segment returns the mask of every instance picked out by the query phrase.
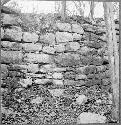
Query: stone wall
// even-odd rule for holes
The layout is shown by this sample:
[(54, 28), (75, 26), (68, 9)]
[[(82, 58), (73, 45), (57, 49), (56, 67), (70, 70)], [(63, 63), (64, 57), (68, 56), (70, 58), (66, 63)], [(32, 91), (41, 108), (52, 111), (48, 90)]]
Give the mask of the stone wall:
[[(43, 35), (39, 35), (35, 33), (25, 32), (22, 31), (21, 27), (16, 26), (16, 17), (13, 17), (9, 14), (4, 14), (3, 18), (3, 22), (4, 26), (1, 29), (1, 40), (2, 38), (1, 45), (1, 62), (6, 72), (3, 70), (2, 74), (4, 74), (2, 78), (6, 78), (9, 71), (12, 73), (17, 72), (14, 74), (20, 73), (20, 71), (25, 74), (25, 78), (20, 80), (20, 84), (27, 86), (30, 82), (35, 84), (44, 84), (48, 81), (52, 81), (56, 85), (80, 85), (78, 86), (84, 85), (99, 84), (106, 85), (110, 83), (108, 69), (108, 64), (107, 47), (106, 34), (105, 36), (106, 31), (105, 27), (99, 26), (94, 26), (86, 23), (82, 24), (73, 23), (69, 24), (70, 23), (65, 23), (57, 22), (54, 27), (54, 32), (48, 32)], [(116, 31), (119, 32), (117, 28), (116, 26)], [(28, 80), (29, 82), (23, 82)], [(8, 16), (9, 18), (11, 20), (8, 20)]]
[[(42, 85), (48, 88), (48, 89), (52, 95), (57, 96), (61, 95), (64, 91), (64, 89), (70, 86), (76, 88), (84, 87), (84, 86), (88, 87), (98, 85), (103, 87), (110, 86), (109, 69), (109, 63), (107, 53), (108, 55), (107, 49), (106, 30), (105, 26), (93, 25), (86, 23), (80, 24), (75, 22), (65, 23), (60, 22), (56, 22), (53, 27), (53, 31), (49, 31), (44, 34), (40, 34), (28, 32), (23, 31), (23, 29), (17, 25), (18, 18), (14, 17), (13, 15), (7, 14), (3, 14), (3, 24), (1, 28), (1, 64), (2, 86), (3, 90), (7, 85), (14, 89), (19, 88), (23, 89), (35, 84)], [(119, 34), (119, 28), (117, 23), (116, 26), (117, 37)], [(15, 79), (12, 83), (11, 79)]]

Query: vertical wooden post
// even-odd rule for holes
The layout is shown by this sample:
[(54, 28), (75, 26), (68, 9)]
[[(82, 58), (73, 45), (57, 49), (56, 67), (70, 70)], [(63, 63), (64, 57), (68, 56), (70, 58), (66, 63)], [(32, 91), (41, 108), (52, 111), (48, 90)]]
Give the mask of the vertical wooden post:
[(112, 111), (113, 119), (118, 121), (119, 119), (119, 57), (118, 48), (116, 34), (115, 30), (114, 15), (113, 10), (113, 6), (111, 2), (105, 2), (103, 3), (104, 7), (104, 16), (107, 29), (107, 34), (108, 50), (109, 59), (110, 71), (111, 82), (113, 93), (113, 109)]

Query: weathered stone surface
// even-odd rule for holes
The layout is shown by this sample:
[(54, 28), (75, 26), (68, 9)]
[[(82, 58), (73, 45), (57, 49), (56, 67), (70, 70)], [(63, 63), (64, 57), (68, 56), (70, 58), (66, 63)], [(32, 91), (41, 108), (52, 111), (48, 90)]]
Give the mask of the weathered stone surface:
[(39, 71), (38, 64), (29, 64), (27, 67), (28, 72), (30, 72), (35, 73)]
[(7, 65), (3, 64), (1, 64), (1, 79), (6, 79), (6, 78), (8, 74), (8, 72)]
[(81, 64), (82, 65), (86, 65), (84, 66), (89, 65), (90, 65), (92, 61), (92, 57), (90, 56), (80, 56)]
[(106, 123), (106, 117), (102, 115), (97, 114), (88, 112), (84, 112), (80, 114), (77, 119), (77, 124), (86, 123), (84, 124), (93, 123)]
[(22, 48), (21, 44), (16, 42), (5, 41), (1, 41), (1, 43), (2, 49), (7, 50), (17, 50), (15, 51), (20, 50), (22, 49)]
[(73, 40), (81, 40), (82, 39), (82, 35), (81, 35), (77, 33), (73, 33), (72, 36), (73, 34)]
[(87, 75), (90, 74), (95, 74), (97, 69), (96, 70), (96, 66), (86, 66), (83, 71), (83, 73)]
[(47, 54), (39, 54), (29, 53), (25, 55), (27, 56), (25, 60), (29, 62), (40, 63), (50, 63), (51, 61), (51, 59), (49, 55)]
[(50, 79), (37, 79), (33, 81), (37, 84), (46, 84), (48, 82), (53, 81)]
[(76, 103), (80, 105), (85, 102), (86, 102), (87, 98), (85, 95), (78, 95), (76, 99)]
[(80, 67), (76, 68), (76, 73), (78, 73), (83, 74), (85, 69), (87, 66), (82, 66), (84, 67)]
[(41, 51), (42, 49), (42, 44), (38, 43), (34, 44), (36, 43), (23, 43), (22, 46), (24, 50), (24, 51), (28, 52)]
[(78, 80), (78, 81), (66, 79), (65, 81), (64, 79), (64, 85), (73, 85), (80, 86), (85, 85), (85, 82), (82, 80)]
[(102, 83), (103, 85), (107, 85), (111, 84), (111, 82), (109, 78), (104, 78), (106, 79), (102, 79)]
[(76, 74), (76, 78), (74, 79), (78, 80), (82, 80), (87, 78), (87, 76), (82, 74)]
[(66, 68), (56, 68), (56, 67), (52, 70), (55, 72), (62, 72), (66, 71)]
[(4, 25), (18, 25), (22, 22), (20, 18), (19, 17), (12, 14), (3, 14), (3, 16), (2, 21)]
[(22, 52), (20, 51), (5, 51), (1, 50), (1, 63), (17, 63), (22, 61)]
[(2, 27), (1, 29), (1, 39), (5, 38), (4, 37), (4, 31)]
[(78, 24), (72, 24), (72, 32), (79, 33), (79, 34), (83, 34), (84, 32), (83, 28)]
[(56, 52), (64, 52), (65, 50), (65, 45), (63, 44), (58, 44), (60, 45), (55, 45), (54, 47)]
[(71, 33), (65, 32), (56, 32), (56, 39), (57, 43), (65, 43), (66, 42), (73, 41), (73, 37)]
[(43, 100), (43, 98), (38, 96), (38, 97), (35, 98), (31, 100), (32, 105), (34, 102), (34, 104), (38, 104), (42, 102)]
[(52, 45), (56, 44), (55, 43), (55, 35), (52, 33), (46, 33), (45, 35), (41, 35), (39, 39), (40, 42)]
[(80, 53), (80, 54), (85, 56), (88, 55), (96, 55), (98, 53), (96, 49), (87, 47), (88, 46), (84, 46), (82, 47), (77, 51)]
[(39, 37), (36, 33), (24, 32), (23, 35), (23, 41), (26, 42), (32, 43), (33, 42), (37, 42)]
[(61, 73), (53, 73), (52, 77), (54, 78), (52, 79), (62, 79), (63, 78), (63, 74)]
[(12, 27), (8, 29), (9, 28), (5, 29), (4, 39), (12, 41), (21, 41), (22, 37), (22, 31), (20, 27), (12, 26)]
[(55, 63), (56, 63), (62, 66), (75, 66), (80, 64), (80, 58), (78, 54), (69, 54), (65, 53), (67, 54), (62, 54), (58, 55), (55, 59)]
[(54, 48), (50, 46), (47, 46), (43, 47), (42, 51), (45, 53), (52, 54), (56, 53), (55, 52), (55, 48)]
[(13, 65), (8, 67), (9, 70), (15, 70), (13, 71), (23, 70), (27, 70), (27, 67), (29, 67), (25, 64), (15, 64)]
[(91, 48), (95, 48), (98, 49), (102, 47), (100, 43), (101, 42), (89, 41), (85, 43), (85, 45)]
[(72, 72), (67, 72), (64, 74), (64, 78), (67, 79), (75, 79), (76, 77), (76, 73)]
[(64, 90), (65, 89), (51, 89), (53, 90), (49, 90), (49, 91), (53, 97), (61, 96), (63, 94)]
[(99, 38), (101, 40), (107, 42), (107, 38), (106, 34), (102, 34)]
[(32, 84), (32, 79), (30, 78), (26, 78), (28, 79), (20, 79), (20, 82), (19, 82), (22, 86), (23, 87), (27, 87), (27, 86)]
[(40, 72), (43, 68), (44, 72), (53, 72), (53, 70), (55, 67), (55, 65), (53, 64), (45, 64), (47, 65), (43, 65), (40, 70)]
[(103, 64), (103, 59), (99, 56), (93, 56), (91, 64), (94, 65), (98, 66)]
[(63, 80), (53, 80), (53, 83), (56, 85), (63, 85)]
[(69, 51), (76, 51), (80, 48), (80, 44), (77, 42), (69, 42), (66, 47), (66, 50)]
[(30, 73), (26, 73), (26, 76), (32, 78), (37, 78), (41, 79), (41, 78), (45, 77), (45, 74), (40, 74)]
[(66, 31), (71, 32), (71, 24), (67, 23), (56, 23), (56, 26), (58, 30), (62, 31)]

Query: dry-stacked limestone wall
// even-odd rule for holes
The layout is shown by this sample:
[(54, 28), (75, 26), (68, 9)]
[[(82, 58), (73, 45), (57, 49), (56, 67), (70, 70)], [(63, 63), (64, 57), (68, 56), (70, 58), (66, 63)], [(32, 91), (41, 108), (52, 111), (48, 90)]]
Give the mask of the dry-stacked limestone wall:
[[(40, 34), (22, 31), (24, 30), (16, 24), (17, 21), (21, 21), (18, 18), (11, 14), (3, 14), (3, 24), (1, 28), (1, 59), (2, 91), (8, 86), (9, 86), (10, 91), (15, 91), (23, 90), (31, 86), (39, 85), (46, 88), (53, 96), (57, 96), (66, 95), (68, 88), (73, 89), (73, 93), (69, 93), (71, 98), (72, 94), (75, 98), (79, 92), (80, 87), (89, 87), (97, 85), (103, 88), (110, 88), (109, 68), (108, 53), (107, 48), (106, 31), (105, 26), (93, 25), (86, 23), (81, 24), (76, 22), (64, 23), (57, 21), (53, 27), (53, 31), (47, 32), (44, 34)], [(116, 28), (117, 36), (119, 31), (118, 24), (116, 24)], [(38, 103), (36, 99), (32, 100)]]

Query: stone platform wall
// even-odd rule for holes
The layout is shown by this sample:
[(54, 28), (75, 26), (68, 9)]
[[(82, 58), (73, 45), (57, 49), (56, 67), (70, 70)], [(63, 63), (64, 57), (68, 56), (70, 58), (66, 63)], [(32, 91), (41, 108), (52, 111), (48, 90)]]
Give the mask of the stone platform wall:
[[(35, 33), (24, 32), (21, 27), (17, 26), (17, 21), (21, 21), (19, 19), (11, 14), (3, 14), (3, 24), (1, 28), (1, 54), (2, 84), (4, 85), (7, 79), (13, 78), (17, 78), (20, 87), (26, 87), (33, 84), (42, 84), (53, 83), (57, 87), (64, 87), (65, 85), (82, 86), (91, 86), (97, 84), (103, 85), (105, 86), (110, 84), (109, 73), (109, 65), (107, 53), (106, 28), (103, 26), (98, 26), (100, 25), (95, 26), (87, 23), (82, 24), (74, 23), (63, 23), (59, 22), (55, 23), (54, 28), (53, 26), (53, 31), (49, 31), (44, 34), (39, 35)], [(120, 25), (116, 24), (117, 37), (119, 37), (119, 26)]]

